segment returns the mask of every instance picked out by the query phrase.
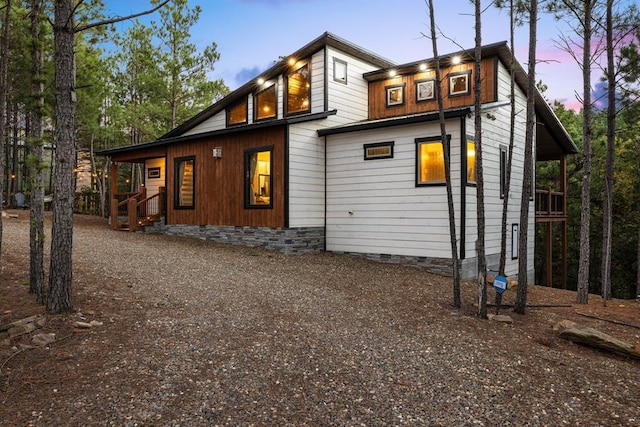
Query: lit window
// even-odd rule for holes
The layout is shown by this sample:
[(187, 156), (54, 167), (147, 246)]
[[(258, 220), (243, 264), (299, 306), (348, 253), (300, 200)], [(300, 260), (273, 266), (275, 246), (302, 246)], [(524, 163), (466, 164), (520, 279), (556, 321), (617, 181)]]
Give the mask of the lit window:
[(475, 143), (472, 141), (467, 141), (467, 183), (476, 183), (476, 158)]
[(274, 84), (269, 87), (263, 90), (255, 95), (255, 101), (256, 109), (255, 114), (256, 120), (261, 120), (276, 117), (276, 85)]
[(245, 207), (250, 208), (267, 208), (272, 207), (272, 180), (271, 176), (272, 164), (272, 154), (273, 146), (268, 147), (254, 148), (245, 150)]
[(400, 105), (404, 104), (404, 84), (399, 85), (385, 86), (386, 94), (386, 103), (387, 107), (392, 106)]
[(309, 68), (309, 64), (305, 64), (287, 76), (287, 114), (299, 113), (309, 111), (310, 109), (310, 89)]
[(174, 162), (175, 168), (174, 199), (174, 205), (176, 209), (192, 209), (195, 204), (195, 172), (194, 168), (195, 162), (195, 156), (188, 157), (176, 158)]
[(243, 101), (235, 105), (227, 110), (227, 125), (235, 125), (240, 124), (247, 123), (247, 101), (245, 98)]
[(444, 150), (443, 145), (440, 138), (421, 138), (416, 140), (417, 154), (417, 170), (416, 185), (441, 184), (445, 183), (445, 173)]

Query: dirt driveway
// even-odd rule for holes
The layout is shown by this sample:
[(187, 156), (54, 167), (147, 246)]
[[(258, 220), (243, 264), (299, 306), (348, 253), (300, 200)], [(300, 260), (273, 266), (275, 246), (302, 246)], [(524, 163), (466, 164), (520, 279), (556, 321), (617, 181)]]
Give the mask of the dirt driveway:
[[(0, 426), (48, 426), (240, 426), (553, 425), (640, 425), (640, 363), (575, 345), (558, 338), (550, 326), (566, 317), (602, 330), (630, 342), (640, 343), (640, 330), (579, 316), (577, 310), (638, 323), (640, 306), (634, 301), (613, 301), (607, 312), (595, 296), (590, 306), (530, 308), (526, 316), (513, 315), (514, 324), (483, 321), (474, 316), (475, 285), (465, 284), (462, 311), (451, 308), (450, 280), (408, 267), (387, 265), (331, 254), (292, 256), (261, 250), (174, 237), (111, 231), (102, 219), (76, 216), (74, 252), (74, 304), (78, 312), (67, 316), (49, 316), (42, 331), (55, 333), (57, 340), (48, 346), (31, 348), (29, 335), (0, 343)], [(28, 212), (19, 211), (19, 219), (5, 219), (0, 290), (0, 325), (44, 311), (28, 293)], [(571, 292), (531, 287), (530, 303), (567, 304), (575, 299)], [(91, 329), (73, 328), (76, 321), (97, 322)], [(506, 294), (505, 303), (513, 302), (513, 295)]]

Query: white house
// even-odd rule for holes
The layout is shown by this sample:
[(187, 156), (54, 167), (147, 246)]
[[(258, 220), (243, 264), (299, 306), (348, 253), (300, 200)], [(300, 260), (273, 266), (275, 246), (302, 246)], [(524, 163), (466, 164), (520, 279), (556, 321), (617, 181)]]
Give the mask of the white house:
[[(473, 108), (473, 50), (440, 57), (443, 81), (435, 82), (432, 59), (399, 65), (327, 32), (205, 110), (151, 143), (101, 151), (112, 159), (112, 177), (117, 177), (118, 162), (144, 163), (148, 186), (138, 194), (124, 198), (117, 194), (117, 181), (113, 180), (112, 227), (136, 230), (148, 219), (163, 219), (154, 225), (156, 230), (275, 249), (290, 253), (323, 250), (355, 254), (383, 261), (408, 263), (443, 273), (451, 272), (449, 221), (444, 182), (443, 150), (450, 150), (458, 246), (463, 264), (463, 278), (475, 275), (477, 229)], [(505, 42), (483, 47), (481, 68), (486, 231), (486, 251), (490, 268), (497, 266), (510, 119), (510, 50)], [(535, 223), (565, 222), (565, 156), (578, 150), (540, 93), (536, 92), (536, 160), (561, 162), (560, 189), (538, 191), (530, 211), (529, 265), (533, 266)], [(526, 74), (519, 64), (515, 64), (517, 114), (508, 231), (517, 234), (524, 151), (526, 89)], [(448, 143), (441, 141), (435, 90), (438, 84), (443, 90)], [(517, 272), (516, 249), (509, 239), (507, 275)], [(147, 205), (153, 199), (158, 207)]]

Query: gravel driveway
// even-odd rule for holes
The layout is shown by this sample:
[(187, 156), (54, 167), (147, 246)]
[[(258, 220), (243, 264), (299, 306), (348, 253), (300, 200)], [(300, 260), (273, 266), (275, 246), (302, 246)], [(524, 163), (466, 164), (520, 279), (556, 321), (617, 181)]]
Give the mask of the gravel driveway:
[[(450, 280), (408, 267), (386, 265), (333, 254), (290, 256), (262, 250), (173, 237), (111, 231), (99, 220), (76, 216), (74, 257), (75, 305), (79, 313), (49, 318), (48, 327), (58, 328), (59, 340), (47, 349), (35, 348), (10, 358), (2, 370), (7, 376), (0, 386), (0, 425), (67, 426), (341, 426), (574, 425), (587, 426), (640, 425), (639, 363), (535, 335), (539, 327), (550, 329), (551, 309), (516, 317), (513, 326), (478, 320), (473, 314), (473, 286), (465, 285), (464, 310), (450, 308)], [(29, 220), (4, 221), (3, 268), (25, 268)], [(79, 320), (103, 322), (90, 330), (73, 330), (70, 325)]]

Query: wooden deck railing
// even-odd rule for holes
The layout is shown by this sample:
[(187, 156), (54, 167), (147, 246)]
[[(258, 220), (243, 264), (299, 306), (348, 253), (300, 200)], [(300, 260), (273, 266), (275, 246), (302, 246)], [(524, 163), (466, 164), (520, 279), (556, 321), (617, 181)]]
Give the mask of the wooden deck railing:
[(126, 229), (130, 231), (135, 231), (152, 222), (159, 219), (164, 213), (164, 190), (147, 198), (145, 188), (140, 193), (119, 193), (114, 195), (111, 202), (111, 213), (112, 229)]
[(535, 206), (536, 216), (545, 216), (547, 217), (562, 216), (566, 215), (564, 199), (565, 197), (565, 193), (551, 190), (552, 189), (538, 189), (536, 192)]

